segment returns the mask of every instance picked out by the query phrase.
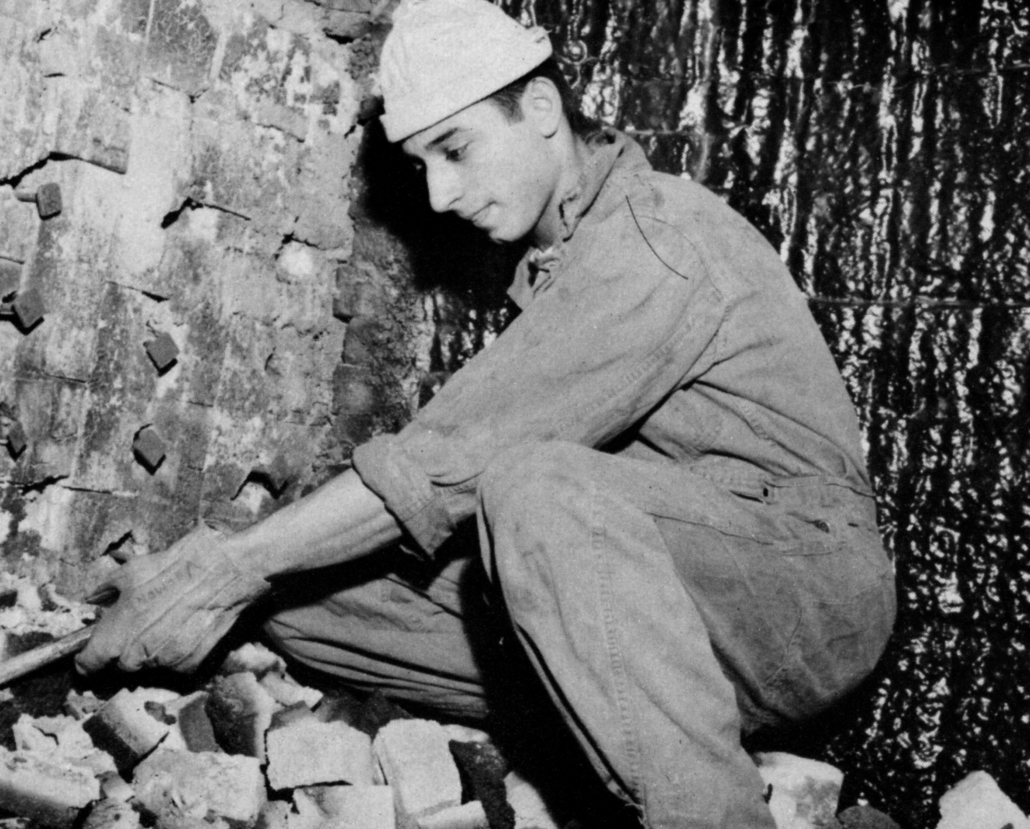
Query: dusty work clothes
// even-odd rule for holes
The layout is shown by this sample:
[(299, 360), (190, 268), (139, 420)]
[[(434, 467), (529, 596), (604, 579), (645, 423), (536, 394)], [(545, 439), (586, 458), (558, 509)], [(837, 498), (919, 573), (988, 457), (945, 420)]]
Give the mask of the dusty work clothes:
[[(756, 771), (739, 745), (741, 730), (809, 715), (826, 707), (866, 676), (884, 646), (895, 613), (891, 568), (880, 544), (854, 411), (841, 378), (801, 295), (773, 249), (749, 224), (703, 187), (652, 171), (637, 144), (608, 131), (593, 141), (587, 170), (562, 203), (562, 239), (552, 250), (531, 253), (520, 266), (511, 292), (524, 311), (498, 339), (463, 368), (399, 435), (377, 437), (355, 451), (354, 466), (409, 533), (409, 547), (429, 558), (463, 521), (477, 514), (483, 560), (530, 660), (594, 766), (612, 789), (634, 803), (650, 827), (772, 827)], [(480, 703), (484, 664), (467, 641), (456, 565), (391, 609), (383, 599), (404, 587), (396, 580), (361, 585), (277, 616), (270, 628), (283, 647), (308, 662), (349, 678), (389, 685), (471, 711)]]

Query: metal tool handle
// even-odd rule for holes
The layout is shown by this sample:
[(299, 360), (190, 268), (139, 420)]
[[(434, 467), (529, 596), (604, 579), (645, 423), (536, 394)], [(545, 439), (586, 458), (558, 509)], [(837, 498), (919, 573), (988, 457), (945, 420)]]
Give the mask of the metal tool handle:
[(92, 627), (88, 626), (61, 638), (0, 662), (0, 687), (29, 673), (79, 651), (84, 648), (92, 633)]

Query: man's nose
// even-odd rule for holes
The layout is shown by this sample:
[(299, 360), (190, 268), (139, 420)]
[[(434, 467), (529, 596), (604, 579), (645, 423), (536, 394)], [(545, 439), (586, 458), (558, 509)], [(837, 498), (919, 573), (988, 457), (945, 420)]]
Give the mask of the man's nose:
[(455, 172), (444, 167), (436, 166), (427, 169), (426, 178), (430, 204), (433, 210), (440, 213), (451, 211), (461, 194), (459, 178)]

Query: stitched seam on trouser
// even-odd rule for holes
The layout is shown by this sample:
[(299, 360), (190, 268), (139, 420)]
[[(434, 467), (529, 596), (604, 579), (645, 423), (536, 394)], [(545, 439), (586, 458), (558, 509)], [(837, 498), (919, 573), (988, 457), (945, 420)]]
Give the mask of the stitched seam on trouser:
[(641, 782), (641, 751), (632, 719), (627, 675), (623, 656), (618, 641), (618, 632), (613, 610), (614, 606), (609, 557), (605, 556), (605, 533), (601, 517), (600, 503), (595, 482), (591, 481), (589, 487), (591, 506), (591, 547), (596, 560), (606, 647), (612, 672), (616, 700), (629, 771), (627, 782), (633, 795), (639, 798), (642, 805), (644, 798)]

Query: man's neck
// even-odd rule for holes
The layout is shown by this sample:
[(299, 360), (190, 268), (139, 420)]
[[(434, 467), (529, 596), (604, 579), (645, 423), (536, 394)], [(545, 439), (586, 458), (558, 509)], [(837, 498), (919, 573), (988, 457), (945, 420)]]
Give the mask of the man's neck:
[(589, 149), (584, 141), (572, 133), (567, 124), (562, 127), (562, 133), (554, 137), (560, 142), (557, 148), (559, 155), (559, 173), (553, 194), (531, 237), (532, 245), (540, 249), (545, 249), (556, 243), (562, 236), (562, 223), (561, 206), (567, 195), (579, 182), (589, 156)]

